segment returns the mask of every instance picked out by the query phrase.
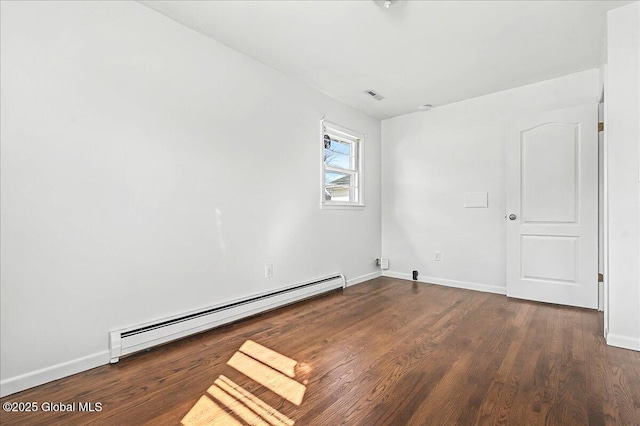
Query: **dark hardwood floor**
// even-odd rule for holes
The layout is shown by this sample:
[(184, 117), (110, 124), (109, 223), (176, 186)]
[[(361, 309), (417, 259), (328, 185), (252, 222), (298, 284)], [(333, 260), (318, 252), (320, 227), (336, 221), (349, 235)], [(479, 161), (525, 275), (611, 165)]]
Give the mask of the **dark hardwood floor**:
[[(602, 316), (594, 311), (509, 299), (502, 296), (380, 277), (369, 282), (268, 313), (122, 359), (119, 363), (101, 367), (1, 399), (5, 401), (66, 402), (102, 402), (101, 412), (71, 412), (1, 413), (1, 424), (14, 425), (46, 424), (177, 425), (222, 374), (300, 425), (472, 425), (477, 424), (640, 425), (640, 353), (606, 346), (602, 334)], [(295, 380), (307, 386), (299, 407), (227, 365), (228, 361), (246, 340), (251, 340), (297, 361)]]

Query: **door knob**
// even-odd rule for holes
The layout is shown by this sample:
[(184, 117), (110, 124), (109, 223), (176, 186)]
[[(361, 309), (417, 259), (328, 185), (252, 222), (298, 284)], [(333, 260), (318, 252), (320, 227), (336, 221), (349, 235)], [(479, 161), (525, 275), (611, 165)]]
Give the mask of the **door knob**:
[(514, 214), (510, 214), (509, 217), (510, 220), (514, 220), (518, 217)]

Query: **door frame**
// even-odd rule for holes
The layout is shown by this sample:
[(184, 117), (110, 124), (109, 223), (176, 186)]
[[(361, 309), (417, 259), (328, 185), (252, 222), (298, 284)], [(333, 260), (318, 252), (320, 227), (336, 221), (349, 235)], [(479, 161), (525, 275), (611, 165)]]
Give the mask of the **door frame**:
[(604, 123), (603, 136), (603, 169), (602, 173), (603, 185), (603, 204), (602, 211), (598, 213), (602, 215), (603, 219), (602, 223), (603, 227), (603, 239), (598, 244), (602, 244), (603, 252), (603, 303), (602, 307), (603, 311), (603, 335), (606, 340), (608, 334), (609, 322), (609, 236), (608, 197), (608, 153), (607, 145), (608, 117), (606, 97), (606, 90), (608, 74), (607, 65), (605, 64), (602, 69), (602, 78), (598, 102), (603, 104), (603, 113), (602, 122)]

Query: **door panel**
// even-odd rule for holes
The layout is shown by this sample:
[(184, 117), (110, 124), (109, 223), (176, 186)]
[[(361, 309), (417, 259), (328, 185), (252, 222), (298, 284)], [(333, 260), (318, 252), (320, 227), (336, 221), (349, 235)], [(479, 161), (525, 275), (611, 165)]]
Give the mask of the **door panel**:
[(557, 223), (576, 222), (577, 190), (577, 172), (579, 132), (577, 124), (568, 125), (556, 123), (549, 123), (530, 129), (522, 131), (520, 141), (521, 145), (522, 169), (521, 173), (522, 185), (522, 214), (524, 223), (538, 222)]
[(597, 276), (597, 114), (596, 104), (523, 117), (511, 123), (507, 148), (507, 215), (513, 215), (507, 221), (507, 296), (582, 307), (597, 308), (598, 297)]
[(570, 283), (575, 284), (577, 277), (576, 269), (577, 245), (577, 237), (555, 236), (544, 236), (522, 235), (522, 254), (521, 258), (522, 278), (536, 280), (544, 280), (552, 282)]

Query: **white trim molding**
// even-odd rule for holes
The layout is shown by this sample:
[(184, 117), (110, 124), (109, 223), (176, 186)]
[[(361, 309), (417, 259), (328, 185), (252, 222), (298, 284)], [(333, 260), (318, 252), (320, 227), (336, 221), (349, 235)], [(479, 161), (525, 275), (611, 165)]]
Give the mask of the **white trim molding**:
[[(434, 277), (429, 277), (419, 276), (417, 281), (423, 283), (440, 285), (444, 286), (464, 289), (484, 292), (503, 295), (506, 295), (506, 287), (486, 284), (452, 280)], [(412, 281), (412, 276), (408, 273), (402, 273), (388, 270), (381, 272), (383, 276)]]
[(365, 274), (354, 278), (348, 279), (347, 279), (346, 283), (346, 287), (347, 287), (359, 284), (379, 277), (383, 275), (381, 271), (376, 271), (371, 273)]
[(640, 351), (640, 339), (638, 338), (624, 336), (608, 333), (606, 337), (606, 341), (607, 345), (613, 346), (617, 347), (636, 351)]
[(17, 376), (6, 379), (0, 382), (0, 398), (9, 395), (37, 386), (101, 366), (109, 363), (110, 356), (109, 351), (105, 350), (97, 353), (61, 363)]
[(323, 210), (364, 210), (366, 205), (362, 204), (341, 204), (335, 203), (337, 204), (321, 204), (320, 207)]

